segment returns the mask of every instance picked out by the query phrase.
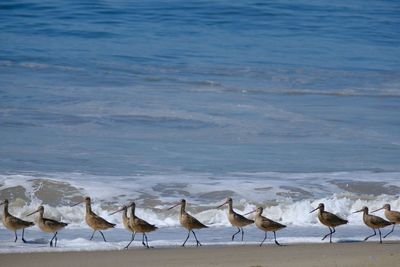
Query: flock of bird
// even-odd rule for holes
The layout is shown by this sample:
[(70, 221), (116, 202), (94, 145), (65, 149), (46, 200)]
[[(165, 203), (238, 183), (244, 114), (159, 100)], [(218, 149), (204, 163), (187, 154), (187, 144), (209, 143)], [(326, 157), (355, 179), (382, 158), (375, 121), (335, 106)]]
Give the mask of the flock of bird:
[[(261, 247), (267, 237), (267, 232), (273, 232), (275, 244), (280, 245), (276, 238), (276, 231), (283, 229), (285, 226), (266, 217), (262, 216), (263, 208), (259, 206), (257, 209), (243, 215), (239, 214), (233, 210), (233, 198), (229, 198), (216, 209), (228, 204), (228, 219), (232, 226), (237, 227), (238, 231), (232, 235), (232, 242), (237, 234), (241, 233), (241, 240), (243, 241), (244, 234), (243, 227), (254, 224), (261, 230), (265, 232), (264, 238), (260, 245)], [(132, 234), (131, 239), (125, 248), (126, 250), (133, 241), (136, 233), (142, 233), (142, 243), (146, 248), (150, 248), (146, 233), (154, 231), (158, 229), (157, 227), (136, 216), (135, 211), (135, 203), (132, 202), (111, 213), (111, 215), (122, 211), (122, 219), (124, 227)], [(396, 211), (392, 211), (389, 204), (385, 204), (384, 206), (372, 212), (384, 209), (387, 220), (377, 216), (369, 214), (367, 206), (353, 213), (363, 212), (363, 222), (375, 232), (363, 240), (365, 241), (371, 237), (376, 235), (376, 229), (378, 230), (381, 244), (382, 238), (380, 229), (393, 224), (392, 230), (383, 237), (384, 238), (394, 231), (395, 224), (400, 224), (400, 212)], [(107, 242), (102, 231), (109, 229), (114, 228), (115, 224), (111, 223), (94, 213), (91, 208), (91, 199), (87, 197), (82, 201), (71, 206), (73, 207), (85, 202), (86, 208), (85, 222), (94, 230), (89, 240), (92, 240), (96, 231), (99, 231), (105, 242)], [(190, 214), (186, 212), (186, 200), (183, 199), (167, 210), (180, 206), (180, 224), (189, 232), (182, 246), (184, 246), (192, 233), (196, 241), (196, 246), (202, 246), (194, 231), (194, 230), (208, 227), (202, 223)], [(44, 217), (44, 206), (39, 206), (37, 210), (30, 213), (27, 216), (39, 213), (37, 223), (39, 228), (44, 232), (54, 234), (50, 241), (50, 246), (57, 246), (57, 233), (69, 224)], [(34, 225), (34, 222), (25, 221), (10, 214), (8, 210), (9, 201), (6, 198), (0, 205), (4, 205), (4, 209), (2, 219), (4, 226), (15, 233), (15, 242), (18, 240), (17, 231), (22, 229), (22, 240), (25, 244), (24, 233), (24, 229)], [(311, 213), (318, 210), (318, 217), (320, 222), (324, 225), (328, 227), (330, 232), (323, 237), (322, 240), (329, 236), (332, 244), (332, 236), (335, 232), (335, 228), (349, 222), (334, 214), (326, 211), (323, 202), (319, 206), (310, 212)], [(251, 213), (257, 213), (254, 220), (243, 217)], [(131, 212), (129, 218), (128, 214), (128, 208)]]

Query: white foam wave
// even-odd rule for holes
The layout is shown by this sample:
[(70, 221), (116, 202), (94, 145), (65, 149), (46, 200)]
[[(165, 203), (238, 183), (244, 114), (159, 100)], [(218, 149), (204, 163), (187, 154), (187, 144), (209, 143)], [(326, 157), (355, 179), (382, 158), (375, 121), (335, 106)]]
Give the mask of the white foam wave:
[[(0, 175), (0, 192), (18, 186), (23, 187), (27, 192), (22, 196), (10, 196), (10, 210), (12, 214), (27, 219), (26, 214), (35, 210), (39, 205), (43, 204), (45, 208), (45, 215), (51, 218), (55, 218), (70, 223), (70, 227), (86, 227), (84, 220), (85, 210), (83, 204), (72, 208), (71, 196), (65, 195), (66, 200), (56, 206), (44, 202), (36, 193), (33, 180), (40, 178), (49, 181), (68, 182), (69, 186), (81, 190), (82, 195), (88, 195), (92, 197), (94, 211), (109, 221), (117, 224), (117, 228), (123, 228), (120, 214), (108, 215), (112, 211), (131, 200), (137, 201), (137, 209), (136, 214), (140, 217), (159, 227), (179, 226), (178, 214), (179, 208), (169, 211), (165, 210), (182, 197), (187, 198), (188, 202), (187, 210), (205, 224), (215, 226), (230, 226), (226, 214), (226, 208), (214, 209), (228, 196), (233, 196), (235, 210), (242, 214), (250, 211), (259, 206), (264, 206), (264, 215), (285, 224), (302, 226), (313, 225), (318, 223), (316, 214), (309, 214), (320, 202), (324, 203), (327, 210), (348, 219), (351, 224), (362, 225), (362, 216), (351, 213), (365, 205), (374, 210), (389, 202), (394, 210), (400, 210), (400, 200), (393, 194), (370, 195), (345, 191), (328, 181), (347, 181), (351, 176), (352, 182), (384, 181), (393, 186), (399, 186), (398, 173), (344, 172), (340, 173), (231, 173), (229, 177), (215, 177), (210, 174), (192, 175), (190, 184), (182, 182), (187, 174), (173, 175), (152, 175), (128, 177), (101, 177), (84, 174), (48, 174), (44, 179), (42, 175), (34, 174)], [(109, 181), (113, 181), (111, 187)]]

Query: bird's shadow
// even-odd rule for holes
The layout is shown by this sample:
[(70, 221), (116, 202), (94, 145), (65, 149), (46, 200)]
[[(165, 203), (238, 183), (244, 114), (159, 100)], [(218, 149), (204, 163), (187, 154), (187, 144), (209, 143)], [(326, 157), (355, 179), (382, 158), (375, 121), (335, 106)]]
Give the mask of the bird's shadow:
[[(353, 239), (349, 240), (339, 240), (336, 242), (334, 243), (379, 243), (379, 241), (370, 241), (358, 240)], [(389, 241), (387, 241), (385, 242), (384, 240), (382, 244), (386, 244), (389, 245), (393, 244), (398, 245), (399, 243), (399, 241), (393, 240)]]
[(336, 242), (334, 243), (359, 243), (364, 242), (363, 240), (353, 239), (349, 239), (345, 240), (339, 240)]
[(28, 244), (46, 244), (50, 242), (46, 239), (42, 238), (37, 238), (39, 239), (28, 240), (27, 239), (25, 243)]

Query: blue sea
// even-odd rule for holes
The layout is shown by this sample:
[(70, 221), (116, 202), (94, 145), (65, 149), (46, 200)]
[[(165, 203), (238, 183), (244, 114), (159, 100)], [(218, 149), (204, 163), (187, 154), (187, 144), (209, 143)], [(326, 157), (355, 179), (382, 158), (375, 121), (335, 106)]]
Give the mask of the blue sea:
[[(281, 232), (281, 243), (318, 242), (327, 231), (309, 211), (323, 201), (327, 210), (349, 219), (349, 225), (338, 228), (336, 242), (360, 241), (372, 232), (363, 225), (361, 215), (351, 213), (365, 205), (374, 210), (389, 202), (394, 210), (400, 210), (400, 15), (400, 2), (395, 0), (314, 0), (168, 1), (158, 0), (136, 1), (90, 1), (0, 1), (0, 199), (9, 198), (11, 213), (24, 218), (40, 204), (44, 204), (46, 216), (69, 222), (70, 226), (60, 236), (59, 249), (121, 249), (130, 238), (130, 234), (124, 231), (120, 217), (108, 214), (129, 201), (137, 201), (138, 215), (161, 228), (149, 236), (156, 246), (175, 246), (185, 239), (187, 233), (179, 227), (178, 210), (164, 211), (181, 198), (187, 198), (189, 212), (211, 227), (197, 234), (207, 244), (231, 244), (230, 237), (237, 229), (230, 228), (225, 209), (214, 209), (228, 197), (233, 197), (236, 211), (242, 214), (262, 205), (266, 216), (289, 226)], [(108, 233), (110, 241), (107, 245), (100, 240), (83, 243), (92, 233), (83, 220), (84, 206), (70, 208), (72, 203), (87, 195), (92, 197), (95, 211), (116, 224), (118, 229)], [(34, 227), (27, 230), (25, 235), (30, 244), (13, 243), (14, 235), (0, 225), (0, 252), (46, 251), (48, 236)], [(263, 239), (263, 233), (252, 225), (246, 242), (255, 244)], [(400, 233), (395, 232), (390, 238), (400, 240)]]

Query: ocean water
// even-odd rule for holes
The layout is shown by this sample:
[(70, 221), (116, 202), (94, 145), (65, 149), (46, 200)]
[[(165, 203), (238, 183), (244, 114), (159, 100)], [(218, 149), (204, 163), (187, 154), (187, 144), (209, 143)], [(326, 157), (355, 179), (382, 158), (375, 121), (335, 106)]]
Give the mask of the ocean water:
[[(137, 201), (138, 215), (161, 228), (148, 236), (154, 246), (175, 246), (185, 239), (186, 233), (179, 227), (178, 210), (165, 211), (171, 204), (182, 198), (187, 198), (189, 212), (211, 227), (198, 233), (205, 244), (238, 244), (229, 240), (234, 229), (229, 227), (225, 209), (214, 209), (228, 197), (233, 197), (235, 209), (243, 213), (263, 205), (265, 215), (289, 226), (278, 234), (282, 243), (317, 242), (327, 229), (319, 226), (316, 215), (308, 213), (322, 201), (330, 211), (349, 219), (349, 225), (339, 228), (335, 242), (353, 242), (361, 240), (370, 232), (362, 223), (361, 215), (351, 213), (365, 205), (373, 209), (389, 202), (394, 210), (400, 210), (400, 33), (400, 3), (396, 1), (259, 1), (253, 0), (233, 1), (116, 1), (4, 1), (0, 3), (0, 199), (9, 198), (11, 213), (23, 217), (42, 203), (48, 216), (71, 223), (59, 237), (60, 250), (121, 249), (130, 237), (123, 229), (119, 215), (108, 214), (129, 201)], [(91, 230), (83, 222), (84, 206), (69, 206), (87, 194), (92, 197), (95, 211), (116, 224), (118, 229), (106, 233), (111, 242), (86, 242)], [(13, 234), (0, 225), (0, 252), (47, 251), (47, 237), (35, 227), (26, 231), (27, 244), (13, 242)], [(246, 244), (257, 244), (264, 236), (254, 226), (246, 230)], [(396, 231), (389, 239), (400, 239)]]

